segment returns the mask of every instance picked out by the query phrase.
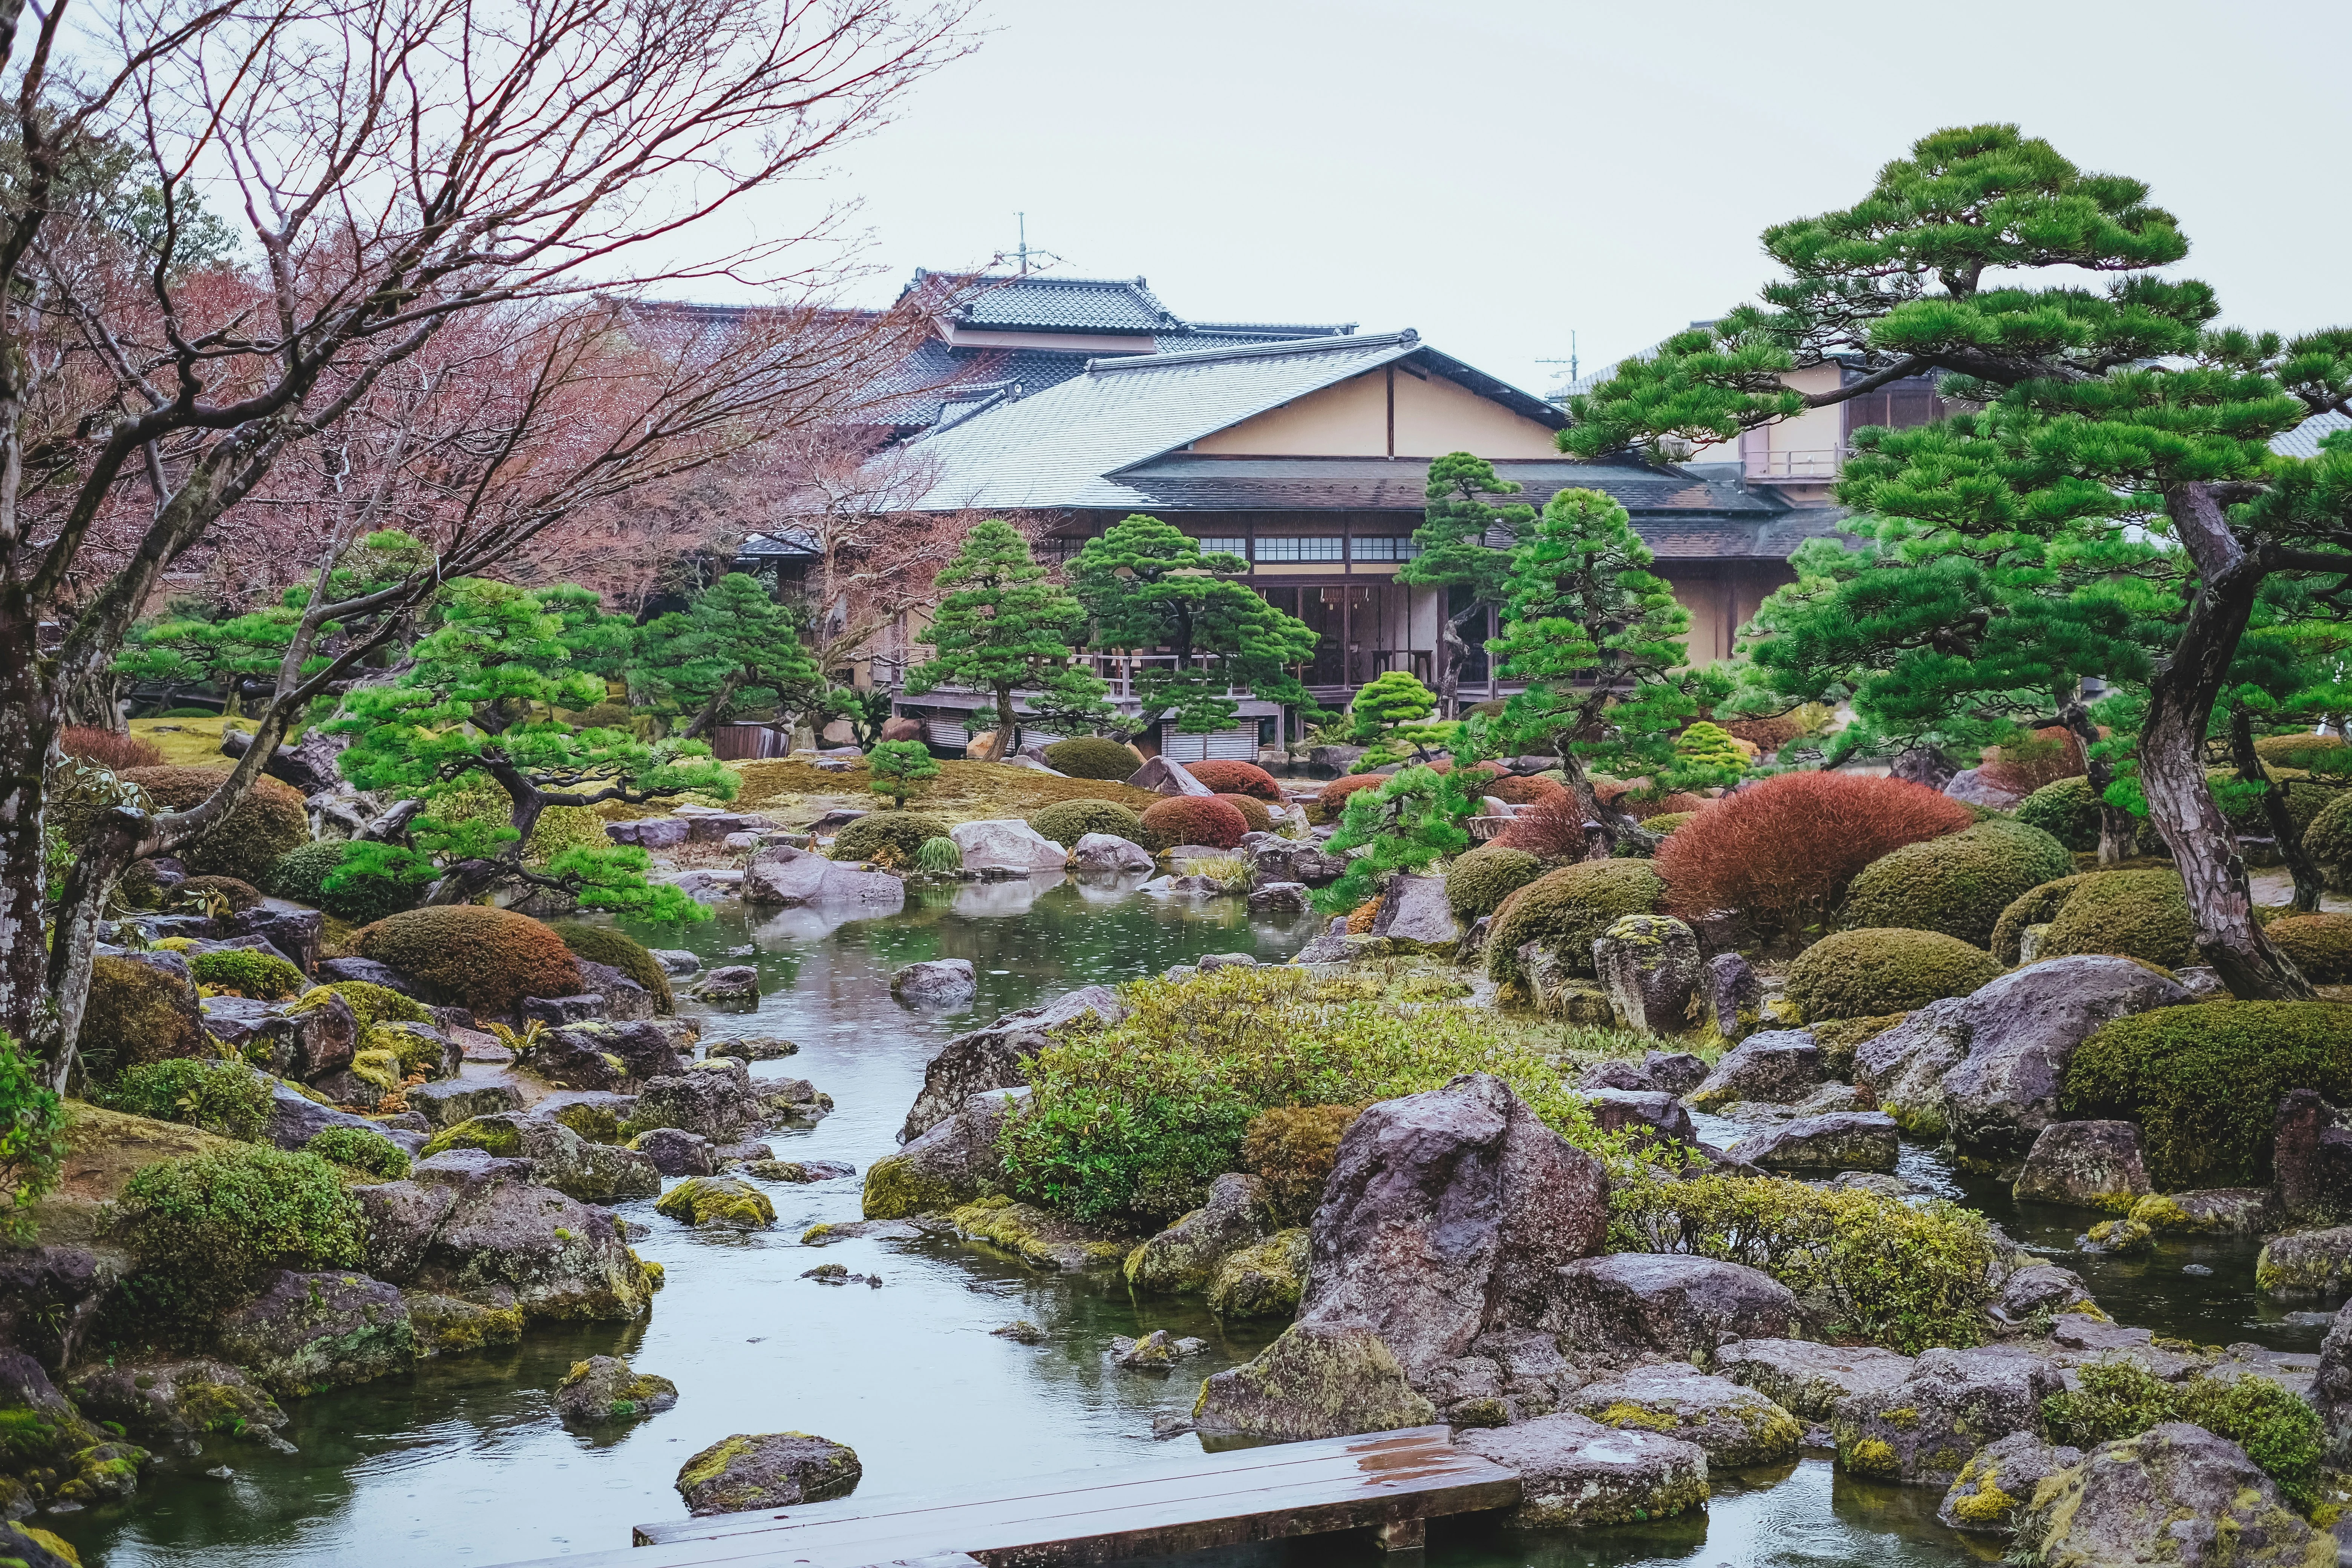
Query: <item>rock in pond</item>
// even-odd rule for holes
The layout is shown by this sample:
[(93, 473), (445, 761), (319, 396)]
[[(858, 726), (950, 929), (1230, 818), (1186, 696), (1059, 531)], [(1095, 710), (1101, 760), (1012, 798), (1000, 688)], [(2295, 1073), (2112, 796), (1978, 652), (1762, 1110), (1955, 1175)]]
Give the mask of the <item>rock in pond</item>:
[(558, 1385), (552, 1399), (558, 1413), (568, 1423), (583, 1426), (605, 1425), (642, 1418), (675, 1407), (678, 1398), (675, 1383), (657, 1375), (635, 1373), (625, 1361), (604, 1354), (573, 1363)]
[(740, 893), (746, 904), (760, 907), (786, 907), (803, 904), (848, 904), (894, 910), (904, 907), (907, 888), (901, 879), (886, 872), (862, 870), (807, 849), (777, 843), (756, 852), (744, 871)]
[(2256, 1281), (2260, 1289), (2279, 1297), (2343, 1294), (2352, 1280), (2352, 1226), (2336, 1226), (2273, 1237), (2264, 1244), (2257, 1258)]
[(729, 1058), (747, 1061), (778, 1059), (796, 1054), (799, 1048), (795, 1042), (775, 1037), (748, 1037), (714, 1041), (703, 1047), (706, 1058)]
[(924, 1082), (899, 1132), (899, 1142), (908, 1144), (962, 1109), (973, 1093), (1027, 1085), (1028, 1065), (1054, 1032), (1076, 1026), (1090, 1015), (1103, 1027), (1117, 1024), (1124, 1016), (1124, 1006), (1108, 986), (1087, 986), (1066, 994), (1044, 1006), (1005, 1014), (985, 1027), (954, 1037), (927, 1066)]
[(1846, 1111), (1801, 1118), (1738, 1142), (1733, 1147), (1735, 1157), (1765, 1170), (1831, 1173), (1851, 1170), (1887, 1172), (1896, 1167), (1900, 1143), (1894, 1118), (1882, 1111)]
[(221, 1319), (215, 1338), (221, 1353), (245, 1368), (275, 1394), (299, 1397), (327, 1389), (360, 1384), (407, 1370), (415, 1357), (415, 1337), (400, 1291), (393, 1285), (355, 1273), (306, 1273), (279, 1269), (264, 1278), (255, 1299)]
[(2084, 1313), (2105, 1319), (2080, 1277), (2063, 1267), (2045, 1262), (2030, 1262), (2008, 1274), (1988, 1312), (1995, 1321), (2013, 1327), (2030, 1322), (2042, 1313)]
[(126, 1442), (117, 1442), (78, 1412), (37, 1363), (19, 1351), (0, 1346), (0, 1423), (9, 1434), (7, 1452), (0, 1458), (0, 1518), (21, 1517), (39, 1507), (82, 1507), (123, 1499), (135, 1492), (139, 1472), (150, 1460), (148, 1451)]
[(2143, 1156), (2139, 1128), (2127, 1121), (2095, 1121), (2051, 1123), (2037, 1135), (2011, 1191), (2016, 1199), (2091, 1207), (2105, 1206), (2107, 1200), (2142, 1197), (2152, 1190)]
[(1255, 1245), (1232, 1252), (1222, 1260), (1209, 1286), (1208, 1306), (1221, 1320), (1293, 1316), (1304, 1291), (1310, 1258), (1309, 1234), (1304, 1227), (1281, 1231)]
[(1704, 1450), (1710, 1464), (1721, 1469), (1772, 1464), (1796, 1455), (1803, 1436), (1803, 1426), (1790, 1412), (1755, 1390), (1701, 1372), (1685, 1363), (1670, 1363), (1636, 1368), (1587, 1385), (1570, 1396), (1577, 1410), (1605, 1426), (1659, 1434), (1695, 1445)]
[(1437, 1417), (1433, 1405), (1412, 1387), (1397, 1357), (1374, 1331), (1360, 1325), (1315, 1326), (1296, 1323), (1251, 1363), (1217, 1373), (1204, 1381), (1192, 1415), (1199, 1432), (1212, 1437), (1249, 1437), (1276, 1441), (1303, 1441), (1426, 1425)]
[(731, 1436), (691, 1457), (678, 1472), (675, 1487), (694, 1516), (789, 1507), (851, 1495), (863, 1475), (856, 1451), (816, 1436), (789, 1432)]
[(1034, 1268), (1072, 1271), (1118, 1267), (1134, 1247), (1133, 1237), (1078, 1222), (1051, 1211), (1000, 1195), (977, 1201), (953, 1210), (949, 1218), (960, 1237), (1002, 1247)]
[(893, 996), (908, 1005), (949, 1008), (965, 1005), (977, 996), (976, 974), (971, 962), (961, 958), (916, 962), (900, 967), (891, 975), (890, 989)]
[(1523, 1493), (1512, 1521), (1526, 1529), (1551, 1529), (1643, 1523), (1705, 1508), (1708, 1491), (1707, 1455), (1696, 1444), (1634, 1427), (1612, 1428), (1578, 1414), (1559, 1412), (1506, 1427), (1465, 1431), (1455, 1437), (1455, 1447), (1487, 1458), (1520, 1474)]
[(1164, 1330), (1155, 1330), (1138, 1340), (1117, 1336), (1110, 1342), (1109, 1355), (1114, 1364), (1125, 1370), (1160, 1375), (1171, 1373), (1179, 1363), (1206, 1349), (1206, 1342), (1194, 1338), (1177, 1338)]
[(1811, 1032), (1803, 1030), (1776, 1030), (1754, 1035), (1723, 1056), (1704, 1081), (1685, 1096), (1692, 1106), (1706, 1109), (1741, 1102), (1791, 1103), (1803, 1099), (1820, 1086), (1823, 1078), (1822, 1054)]
[(1101, 873), (1152, 870), (1154, 863), (1150, 853), (1140, 846), (1114, 835), (1089, 832), (1081, 836), (1070, 851), (1069, 868), (1074, 871)]
[(718, 1173), (711, 1141), (700, 1133), (667, 1127), (649, 1130), (633, 1138), (630, 1148), (644, 1157), (662, 1177), (710, 1176)]
[(407, 1308), (420, 1358), (468, 1353), (496, 1345), (519, 1343), (524, 1326), (524, 1316), (510, 1289), (493, 1288), (483, 1291), (481, 1300), (470, 1300), (427, 1290), (403, 1290), (403, 1300)]
[(2054, 1447), (2032, 1431), (2020, 1431), (1979, 1449), (1964, 1467), (1938, 1507), (1937, 1519), (1948, 1528), (1967, 1533), (2005, 1538), (2014, 1534), (2018, 1510), (2033, 1499), (2038, 1486), (2044, 1479), (2083, 1461), (2082, 1450), (2070, 1447)]
[(1135, 1249), (1125, 1261), (1124, 1273), (1129, 1285), (1140, 1289), (1169, 1293), (1204, 1289), (1227, 1257), (1259, 1242), (1275, 1230), (1274, 1216), (1264, 1182), (1255, 1176), (1230, 1173), (1213, 1181), (1204, 1206), (1188, 1213)]
[(715, 1058), (697, 1064), (687, 1071), (656, 1078), (646, 1083), (639, 1095), (631, 1119), (639, 1129), (675, 1128), (700, 1134), (717, 1143), (730, 1143), (763, 1120), (764, 1104), (743, 1063), (732, 1058)]
[(950, 834), (962, 856), (963, 869), (979, 871), (996, 870), (1029, 874), (1033, 872), (1063, 870), (1069, 858), (1064, 847), (1045, 837), (1025, 821), (1015, 817), (967, 822), (952, 826)]
[(854, 1167), (845, 1163), (827, 1161), (792, 1161), (766, 1158), (749, 1161), (744, 1167), (747, 1173), (761, 1179), (797, 1184), (810, 1184), (844, 1178), (856, 1174)]
[(775, 1223), (774, 1209), (765, 1194), (746, 1182), (730, 1178), (688, 1177), (665, 1193), (656, 1206), (657, 1213), (697, 1227), (718, 1226), (738, 1229), (767, 1228)]
[(696, 981), (692, 988), (692, 995), (719, 1005), (756, 1004), (760, 996), (758, 971), (752, 964), (724, 965), (707, 972)]
[(2042, 1483), (2017, 1515), (2014, 1550), (2021, 1560), (2055, 1564), (2177, 1563), (2194, 1568), (2316, 1568), (2336, 1562), (2336, 1543), (2282, 1503), (2273, 1482), (2238, 1446), (2193, 1425), (2168, 1422), (2129, 1438), (2108, 1443)]
[(2040, 1430), (2042, 1401), (2065, 1386), (2061, 1373), (2045, 1359), (2018, 1348), (1992, 1345), (1966, 1350), (1929, 1349), (1918, 1358), (1910, 1375), (1892, 1389), (1860, 1392), (1839, 1403), (1832, 1420), (1840, 1468), (1873, 1479), (1948, 1489), (1977, 1449), (2017, 1433)]
[(1304, 914), (1310, 909), (1309, 891), (1304, 883), (1288, 881), (1265, 883), (1255, 889), (1246, 897), (1246, 907), (1252, 914)]
[(956, 1207), (992, 1191), (1002, 1173), (1003, 1158), (996, 1142), (1005, 1118), (1029, 1091), (1024, 1088), (982, 1091), (969, 1096), (961, 1110), (936, 1123), (901, 1149), (868, 1165), (863, 1190), (862, 1215), (867, 1220), (892, 1220)]
[(368, 1267), (374, 1275), (408, 1288), (483, 1302), (510, 1302), (530, 1321), (630, 1321), (646, 1314), (652, 1289), (646, 1268), (628, 1248), (613, 1216), (546, 1186), (530, 1184), (527, 1163), (468, 1150), (454, 1150), (418, 1163), (408, 1180), (353, 1188), (368, 1216)]
[(1877, 1347), (1829, 1345), (1785, 1338), (1733, 1341), (1716, 1349), (1712, 1365), (1717, 1374), (1752, 1388), (1806, 1421), (1827, 1422), (1840, 1401), (1856, 1394), (1885, 1392), (1903, 1382), (1914, 1368), (1914, 1358)]
[(1732, 1341), (1785, 1338), (1800, 1317), (1796, 1297), (1785, 1287), (1754, 1268), (1683, 1254), (1612, 1253), (1570, 1262), (1557, 1270), (1552, 1298), (1541, 1326), (1559, 1336), (1568, 1353), (1602, 1355), (1644, 1351), (1685, 1359)]
[(72, 1395), (85, 1420), (116, 1423), (135, 1439), (161, 1442), (198, 1437), (212, 1432), (260, 1435), (283, 1426), (288, 1418), (274, 1398), (238, 1368), (214, 1358), (194, 1357), (175, 1360), (96, 1364), (76, 1370), (67, 1380)]

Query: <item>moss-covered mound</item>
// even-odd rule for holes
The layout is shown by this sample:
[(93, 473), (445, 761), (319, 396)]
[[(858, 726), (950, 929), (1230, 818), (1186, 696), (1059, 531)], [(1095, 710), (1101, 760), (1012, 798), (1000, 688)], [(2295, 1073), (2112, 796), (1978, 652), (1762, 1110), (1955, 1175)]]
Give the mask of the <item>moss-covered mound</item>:
[(1936, 931), (1981, 948), (1989, 942), (2003, 910), (2031, 889), (2071, 873), (2074, 865), (2063, 843), (2043, 830), (2015, 820), (1997, 818), (1958, 833), (1903, 847), (1872, 862), (1853, 879), (1841, 911), (1841, 923), (1852, 929), (1900, 928)]
[(324, 1129), (305, 1142), (305, 1151), (360, 1173), (390, 1180), (401, 1180), (408, 1174), (412, 1164), (407, 1154), (381, 1133), (365, 1129), (343, 1125)]
[(644, 945), (614, 927), (573, 921), (551, 922), (551, 928), (576, 957), (617, 970), (651, 994), (658, 1012), (665, 1014), (675, 1012), (675, 999), (667, 971)]
[(2014, 820), (2047, 832), (2070, 851), (2086, 853), (2097, 849), (2101, 826), (2101, 806), (2086, 778), (2076, 775), (2042, 786), (2022, 799), (2014, 809)]
[(361, 1268), (364, 1261), (364, 1217), (333, 1164), (313, 1153), (284, 1152), (266, 1144), (240, 1144), (212, 1152), (144, 1167), (126, 1183), (112, 1232), (134, 1256), (137, 1267), (121, 1289), (125, 1312), (156, 1328), (201, 1325), (248, 1299), (261, 1270), (274, 1267), (303, 1271)]
[(1215, 794), (1245, 795), (1267, 803), (1279, 803), (1282, 798), (1280, 787), (1272, 775), (1255, 764), (1241, 761), (1212, 759), (1184, 765), (1193, 777)]
[(2081, 954), (2111, 954), (2136, 958), (2169, 969), (2198, 962), (2183, 886), (2177, 872), (2158, 868), (2100, 872), (2084, 878), (2068, 891), (2048, 920), (2048, 930), (2035, 956), (2044, 958)]
[(107, 1108), (134, 1116), (184, 1123), (220, 1136), (240, 1141), (256, 1140), (268, 1120), (273, 1103), (269, 1079), (240, 1062), (189, 1057), (140, 1064), (128, 1068), (95, 1097)]
[(464, 1005), (478, 1013), (494, 1016), (510, 1015), (522, 997), (556, 997), (579, 994), (580, 973), (562, 939), (545, 924), (511, 911), (474, 905), (433, 906), (395, 914), (359, 931), (352, 942), (361, 956), (383, 963), (412, 979), (436, 1000)]
[(338, 869), (347, 848), (346, 840), (322, 840), (300, 846), (278, 859), (265, 884), (274, 896), (322, 910), (340, 920), (363, 925), (407, 909), (415, 903), (424, 885), (381, 876), (346, 875), (332, 890), (325, 886), (328, 877)]
[(2342, 771), (2346, 764), (2345, 742), (2341, 736), (2303, 732), (2264, 737), (2255, 740), (2256, 753), (2266, 765), (2307, 770)]
[(299, 968), (283, 959), (248, 948), (224, 948), (195, 953), (189, 963), (195, 984), (214, 993), (233, 992), (241, 996), (268, 1000), (283, 1000), (299, 995), (309, 984)]
[(92, 1073), (103, 1076), (142, 1063), (212, 1055), (191, 985), (158, 968), (131, 959), (100, 956), (95, 959), (82, 1024), (78, 1037), (79, 1053)]
[(1836, 932), (1805, 950), (1790, 967), (1786, 992), (1808, 1020), (1864, 1018), (1910, 1011), (1939, 998), (1968, 994), (2000, 975), (2004, 970), (1989, 953), (1957, 938), (1926, 930), (1875, 928)]
[(1549, 872), (1509, 894), (1497, 908), (1488, 936), (1488, 974), (1505, 986), (1523, 993), (1527, 980), (1517, 960), (1517, 948), (1532, 941), (1555, 952), (1572, 973), (1592, 974), (1591, 943), (1609, 924), (1626, 914), (1656, 912), (1666, 895), (1666, 884), (1648, 862), (1633, 859), (1580, 863)]
[(434, 1016), (427, 1005), (385, 986), (365, 982), (336, 980), (307, 991), (289, 1011), (299, 1011), (325, 1005), (331, 998), (341, 998), (353, 1014), (362, 1034), (381, 1024), (394, 1023), (432, 1024)]
[(1270, 832), (1273, 828), (1273, 818), (1264, 801), (1252, 795), (1234, 793), (1220, 793), (1213, 797), (1233, 805), (1241, 814), (1250, 832)]
[(1141, 844), (1143, 829), (1139, 815), (1112, 802), (1094, 800), (1072, 800), (1051, 805), (1030, 816), (1029, 824), (1043, 837), (1067, 848), (1074, 848), (1079, 838), (1088, 834), (1105, 834)]
[(2265, 928), (2269, 937), (2297, 966), (2307, 979), (2321, 985), (2352, 983), (2352, 913), (2308, 913), (2274, 920)]
[(1445, 889), (1449, 905), (1458, 919), (1467, 921), (1496, 912), (1507, 897), (1543, 875), (1542, 861), (1531, 853), (1491, 843), (1470, 850), (1453, 860), (1445, 874)]
[[(278, 780), (263, 777), (223, 820), (178, 853), (191, 873), (231, 876), (250, 883), (261, 883), (279, 858), (310, 838), (304, 796)], [(225, 781), (225, 772), (210, 768), (165, 766), (128, 769), (119, 776), (142, 789), (159, 811), (178, 811), (191, 808), (214, 794)]]
[(850, 823), (837, 835), (830, 853), (835, 861), (871, 861), (887, 866), (912, 868), (919, 856), (921, 846), (927, 839), (950, 837), (948, 826), (933, 817), (908, 811), (875, 811)]
[(2150, 1175), (2158, 1190), (2258, 1186), (2268, 1184), (2278, 1102), (2292, 1089), (2312, 1089), (2336, 1104), (2352, 1095), (2352, 1005), (2329, 1002), (2279, 1003), (2223, 1001), (2163, 1008), (2111, 1022), (2094, 1033), (2070, 1058), (2061, 1087), (2059, 1105), (2071, 1118), (2130, 1120), (2139, 1123)]
[(436, 1132), (420, 1150), (420, 1157), (427, 1159), (454, 1149), (476, 1150), (499, 1157), (518, 1157), (521, 1152), (520, 1132), (512, 1117), (504, 1113), (469, 1118)]
[(2352, 887), (2352, 790), (2337, 791), (2337, 798), (2324, 806), (2305, 830), (2304, 847), (2336, 887)]
[(1142, 767), (1141, 754), (1125, 743), (1101, 737), (1079, 737), (1054, 742), (1044, 749), (1045, 764), (1059, 773), (1074, 778), (1122, 782)]
[(1230, 802), (1213, 796), (1171, 796), (1145, 809), (1140, 817), (1144, 847), (1156, 853), (1187, 843), (1220, 848), (1234, 848), (1250, 827), (1241, 811)]
[(657, 1214), (697, 1226), (714, 1226), (742, 1229), (766, 1228), (775, 1223), (774, 1208), (765, 1195), (749, 1184), (736, 1179), (691, 1177), (679, 1183), (662, 1196), (656, 1205)]

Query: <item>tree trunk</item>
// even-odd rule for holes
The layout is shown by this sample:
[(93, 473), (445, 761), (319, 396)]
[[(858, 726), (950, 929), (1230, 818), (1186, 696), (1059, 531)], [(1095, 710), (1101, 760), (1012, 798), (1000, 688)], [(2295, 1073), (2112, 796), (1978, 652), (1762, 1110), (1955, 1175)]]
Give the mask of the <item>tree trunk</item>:
[(2183, 482), (2167, 491), (2168, 512), (2203, 578), (2174, 648), (2153, 678), (2139, 747), (2142, 791), (2183, 880), (2195, 943), (2234, 996), (2245, 1000), (2307, 1000), (2316, 994), (2294, 963), (2273, 946), (2252, 918), (2250, 881), (2230, 826), (2211, 797), (2203, 768), (2204, 740), (2210, 715), (2251, 614), (2263, 573), (2231, 535), (2218, 502), (2202, 484)]
[(2286, 788), (2271, 779), (2255, 748), (2251, 712), (2243, 704), (2233, 702), (2231, 712), (2231, 742), (2232, 759), (2242, 782), (2262, 785), (2264, 814), (2294, 884), (2292, 908), (2299, 913), (2317, 911), (2324, 886), (2321, 871), (2303, 845), (2302, 831), (2290, 813)]
[(45, 984), (48, 953), (42, 919), (45, 878), (43, 775), (59, 728), (40, 670), (37, 618), (16, 584), (0, 595), (0, 1031), (33, 1046), (53, 1013)]
[(2115, 779), (2113, 762), (2095, 751), (2101, 738), (2081, 699), (2080, 682), (2058, 707), (2058, 718), (2083, 748), (2086, 770), (2086, 782), (2098, 806), (2100, 816), (2098, 864), (2112, 867), (2129, 857), (2137, 830), (2137, 821), (2126, 809), (2108, 804), (2105, 794)]
[(1013, 688), (1008, 684), (996, 687), (997, 723), (993, 761), (1004, 763), (1012, 756), (1017, 725), (1013, 707)]
[[(713, 724), (737, 689), (740, 671), (729, 675), (698, 711), (680, 735), (679, 739), (693, 740), (701, 739)], [(784, 717), (780, 706), (779, 720)]]

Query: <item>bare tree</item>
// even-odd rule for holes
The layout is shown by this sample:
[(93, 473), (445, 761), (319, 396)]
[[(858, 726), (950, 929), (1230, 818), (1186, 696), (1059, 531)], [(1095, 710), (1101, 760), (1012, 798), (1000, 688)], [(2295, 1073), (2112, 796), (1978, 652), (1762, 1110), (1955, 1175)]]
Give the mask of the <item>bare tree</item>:
[[(0, 153), (0, 1027), (29, 1040), (66, 1079), (103, 899), (129, 860), (184, 845), (234, 808), (302, 706), (383, 644), (402, 616), (452, 576), (488, 572), (578, 508), (717, 459), (778, 427), (841, 415), (856, 343), (804, 310), (778, 310), (719, 333), (647, 333), (597, 300), (723, 280), (810, 302), (840, 274), (838, 213), (745, 248), (710, 257), (693, 227), (748, 194), (772, 189), (885, 119), (908, 83), (961, 50), (962, 0), (582, 0), (482, 16), (461, 0), (289, 1), (257, 11), (188, 0), (121, 0), (83, 23), (79, 5), (54, 5), (29, 33), (16, 0), (0, 0), (0, 58), (16, 67), (15, 144)], [(428, 560), (391, 586), (336, 603), (327, 572), (374, 507), (340, 504), (308, 552), (318, 586), (256, 723), (256, 740), (213, 797), (182, 813), (111, 812), (77, 858), (53, 929), (43, 922), (43, 774), (74, 691), (103, 683), (131, 623), (174, 564), (267, 498), (281, 461), (306, 449), (323, 474), (341, 432), (408, 395), (418, 418), (377, 416), (382, 468), (432, 546)], [(247, 268), (196, 254), (218, 224), (197, 203), (198, 188), (231, 191), (256, 261)], [(70, 16), (84, 77), (58, 69)], [(363, 629), (317, 664), (327, 627)], [(42, 623), (67, 622), (61, 645), (42, 647)]]

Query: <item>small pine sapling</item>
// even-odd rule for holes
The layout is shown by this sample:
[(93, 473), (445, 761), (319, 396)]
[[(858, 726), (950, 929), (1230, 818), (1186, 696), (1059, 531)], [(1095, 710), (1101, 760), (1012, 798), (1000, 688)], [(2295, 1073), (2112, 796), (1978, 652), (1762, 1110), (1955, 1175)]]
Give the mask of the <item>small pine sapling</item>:
[(1348, 872), (1338, 881), (1312, 895), (1314, 906), (1326, 915), (1346, 913), (1376, 895), (1389, 872), (1414, 873), (1468, 847), (1469, 835), (1465, 824), (1476, 805), (1467, 792), (1467, 781), (1474, 776), (1459, 769), (1444, 773), (1419, 764), (1404, 768), (1377, 787), (1360, 790), (1349, 796), (1338, 832), (1323, 846), (1327, 853), (1339, 856), (1369, 844), (1370, 852), (1349, 860)]
[(923, 742), (910, 741), (880, 742), (868, 752), (866, 761), (872, 781), (869, 787), (874, 794), (888, 795), (894, 809), (904, 809), (908, 797), (926, 792), (929, 782), (938, 776), (941, 769)]

